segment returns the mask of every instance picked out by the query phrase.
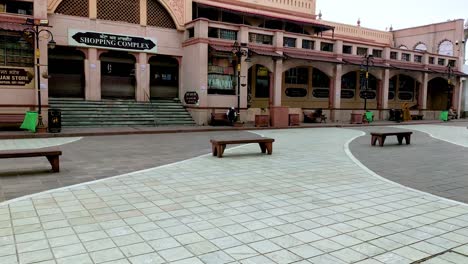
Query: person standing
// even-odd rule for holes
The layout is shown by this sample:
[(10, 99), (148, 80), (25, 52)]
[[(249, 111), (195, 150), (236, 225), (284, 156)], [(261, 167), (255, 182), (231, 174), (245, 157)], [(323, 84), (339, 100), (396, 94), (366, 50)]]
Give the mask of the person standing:
[(403, 114), (403, 121), (410, 121), (411, 119), (411, 114), (409, 108), (408, 103), (404, 103), (402, 106)]

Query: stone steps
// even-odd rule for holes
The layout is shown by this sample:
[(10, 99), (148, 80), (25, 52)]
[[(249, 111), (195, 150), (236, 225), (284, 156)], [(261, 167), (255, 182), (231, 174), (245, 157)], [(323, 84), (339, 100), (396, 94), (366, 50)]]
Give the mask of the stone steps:
[(136, 102), (132, 100), (113, 100), (91, 101), (84, 101), (83, 99), (61, 98), (49, 98), (49, 102), (50, 108), (60, 109), (62, 114), (62, 127), (90, 127), (147, 126), (190, 125), (195, 125), (191, 116), (178, 100), (169, 100), (165, 99), (148, 102)]

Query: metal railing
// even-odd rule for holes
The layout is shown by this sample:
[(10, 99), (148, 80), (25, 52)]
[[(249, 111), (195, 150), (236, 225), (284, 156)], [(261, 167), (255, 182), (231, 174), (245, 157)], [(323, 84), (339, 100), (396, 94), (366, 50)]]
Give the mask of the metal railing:
[(156, 115), (156, 110), (154, 106), (150, 96), (148, 92), (144, 91), (144, 94), (145, 100), (147, 99), (150, 105), (150, 108), (153, 115), (153, 118), (154, 126), (157, 126), (159, 122)]

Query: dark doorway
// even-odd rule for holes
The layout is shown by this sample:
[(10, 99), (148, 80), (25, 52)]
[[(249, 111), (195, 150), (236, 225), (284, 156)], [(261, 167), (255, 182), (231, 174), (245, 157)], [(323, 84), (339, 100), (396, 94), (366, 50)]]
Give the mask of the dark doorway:
[(149, 61), (150, 67), (150, 98), (177, 98), (179, 93), (179, 65), (177, 59), (169, 56), (160, 55), (151, 57)]
[(48, 71), (49, 77), (48, 81), (49, 87), (49, 96), (59, 98), (84, 98), (85, 94), (84, 58), (86, 58), (82, 52), (70, 47), (59, 46), (52, 50), (49, 50), (48, 59)]
[(136, 61), (133, 55), (123, 52), (111, 51), (100, 55), (101, 65), (101, 98), (118, 99), (135, 99), (135, 86), (136, 82), (135, 75), (135, 65)]
[(433, 79), (428, 82), (427, 109), (430, 110), (447, 110), (451, 105), (451, 100), (453, 92), (453, 86), (449, 86), (447, 80), (440, 77), (438, 77)]

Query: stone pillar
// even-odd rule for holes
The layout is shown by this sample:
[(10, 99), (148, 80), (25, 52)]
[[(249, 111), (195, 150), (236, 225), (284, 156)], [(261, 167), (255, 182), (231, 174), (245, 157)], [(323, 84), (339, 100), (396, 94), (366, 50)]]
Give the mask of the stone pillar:
[(334, 69), (334, 73), (333, 80), (330, 85), (329, 102), (329, 106), (331, 110), (330, 115), (330, 120), (334, 122), (339, 121), (339, 116), (338, 112), (341, 107), (341, 86), (342, 68), (342, 64), (337, 64)]
[(452, 106), (455, 107), (456, 110), (458, 114), (458, 116), (460, 116), (461, 100), (462, 102), (461, 98), (462, 94), (461, 95), (462, 89), (462, 82), (460, 81), (457, 83), (456, 81), (453, 86), (452, 102)]
[(321, 47), (321, 41), (318, 39), (315, 40), (314, 50), (316, 51), (320, 51)]
[(336, 54), (342, 54), (343, 50), (343, 42), (342, 40), (339, 40), (335, 41), (334, 47), (334, 51), (332, 51)]
[(288, 107), (281, 107), (282, 90), (282, 86), (283, 78), (282, 80), (283, 71), (283, 67), (282, 60), (276, 60), (275, 63), (274, 81), (273, 92), (273, 105), (270, 110), (271, 119), (271, 123), (273, 127), (287, 127), (289, 120), (289, 111)]
[(283, 67), (282, 60), (276, 60), (275, 63), (274, 81), (273, 100), (273, 106), (281, 106), (282, 89), (282, 85)]
[(423, 73), (423, 80), (421, 88), (420, 95), (418, 99), (419, 109), (421, 115), (423, 113), (421, 112), (427, 109), (427, 103), (428, 85), (428, 73)]
[(382, 97), (381, 95), (382, 100), (381, 107), (382, 111), (380, 111), (379, 118), (380, 120), (384, 120), (385, 118), (384, 109), (388, 109), (388, 99), (389, 87), (390, 71), (389, 69), (385, 69), (384, 71), (382, 83)]
[(33, 17), (36, 19), (47, 19), (48, 0), (35, 0), (33, 3)]
[(249, 28), (245, 26), (241, 26), (238, 35), (238, 42), (241, 43), (249, 43)]
[(135, 94), (135, 98), (137, 102), (146, 102), (150, 100), (150, 83), (149, 76), (150, 67), (148, 63), (147, 53), (139, 53), (137, 58), (138, 58), (137, 62), (135, 65), (136, 90)]
[(101, 100), (101, 63), (98, 57), (98, 53), (96, 48), (88, 48), (88, 57), (85, 61), (85, 100), (96, 101)]
[(463, 97), (463, 92), (464, 82), (467, 82), (463, 79), (465, 78), (460, 78), (460, 80), (458, 92), (458, 99), (456, 107), (457, 114), (459, 118), (461, 117), (461, 113)]
[(276, 31), (274, 34), (274, 38), (273, 43), (276, 48), (282, 48), (283, 46), (284, 37), (284, 33), (281, 31)]
[(142, 26), (146, 26), (147, 24), (147, 0), (140, 0), (140, 25)]
[(92, 19), (97, 19), (97, 0), (89, 0), (89, 18)]
[(389, 47), (385, 47), (384, 50), (383, 54), (383, 58), (386, 60), (389, 60), (390, 58), (391, 49)]

